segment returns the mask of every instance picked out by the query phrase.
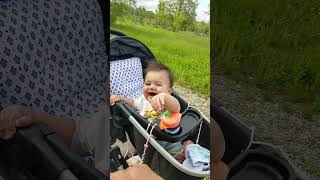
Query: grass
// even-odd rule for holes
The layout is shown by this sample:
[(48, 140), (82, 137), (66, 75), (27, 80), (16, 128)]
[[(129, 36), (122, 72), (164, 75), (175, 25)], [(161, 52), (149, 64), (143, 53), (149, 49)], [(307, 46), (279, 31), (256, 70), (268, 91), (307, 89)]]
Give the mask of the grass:
[(210, 92), (210, 51), (209, 36), (200, 36), (190, 32), (174, 32), (163, 29), (157, 28), (147, 25), (138, 25), (127, 21), (121, 23), (117, 23), (111, 26), (112, 29), (120, 30), (122, 32), (146, 44), (151, 50), (159, 62), (167, 65), (172, 71), (178, 84), (191, 89), (204, 95), (209, 96)]
[(212, 42), (213, 45), (212, 52), (217, 60), (212, 62), (220, 67), (234, 79), (241, 79), (247, 82), (249, 77), (253, 77), (253, 84), (264, 90), (265, 98), (271, 100), (274, 94), (281, 94), (284, 101), (306, 104), (310, 108), (305, 108), (305, 115), (309, 116), (313, 114), (320, 113), (320, 50), (320, 21), (318, 21), (320, 13), (320, 1), (312, 0), (298, 1), (300, 0), (285, 0), (281, 1), (275, 0), (261, 1), (251, 0), (235, 1), (227, 0), (221, 2), (221, 13), (219, 17), (215, 10), (212, 23), (214, 28)]

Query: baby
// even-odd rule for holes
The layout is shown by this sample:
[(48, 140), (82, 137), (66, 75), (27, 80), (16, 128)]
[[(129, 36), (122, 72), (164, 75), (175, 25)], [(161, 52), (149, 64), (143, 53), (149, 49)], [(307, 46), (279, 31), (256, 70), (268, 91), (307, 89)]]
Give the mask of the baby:
[[(131, 107), (138, 111), (141, 116), (145, 116), (145, 113), (153, 110), (160, 114), (161, 114), (166, 110), (173, 112), (180, 112), (180, 105), (178, 100), (174, 97), (171, 94), (173, 90), (173, 76), (169, 68), (162, 64), (156, 63), (150, 63), (144, 72), (145, 74), (143, 93), (139, 98), (134, 100), (132, 99), (126, 98), (122, 96), (114, 95), (110, 97), (110, 105), (113, 106), (116, 102), (123, 101)], [(161, 146), (165, 149), (172, 155), (177, 158), (177, 157), (182, 155), (182, 145), (180, 142), (174, 143), (170, 143), (163, 141), (158, 141)]]
[(123, 101), (131, 107), (135, 109), (143, 116), (145, 115), (146, 111), (151, 110), (155, 110), (159, 114), (163, 113), (164, 109), (168, 110), (172, 112), (180, 112), (180, 105), (177, 99), (172, 96), (171, 94), (173, 90), (173, 77), (169, 69), (164, 65), (156, 63), (150, 63), (148, 67), (145, 70), (145, 79), (144, 83), (143, 94), (139, 98), (135, 100), (123, 97), (123, 96), (114, 95), (110, 97), (110, 105), (113, 106), (116, 102)]

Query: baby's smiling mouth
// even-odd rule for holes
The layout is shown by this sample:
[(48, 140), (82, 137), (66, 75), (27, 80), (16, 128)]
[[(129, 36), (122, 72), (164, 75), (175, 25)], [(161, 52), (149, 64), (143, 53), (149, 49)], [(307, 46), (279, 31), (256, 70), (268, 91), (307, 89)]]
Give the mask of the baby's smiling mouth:
[(152, 96), (152, 97), (156, 95), (156, 93), (152, 92), (147, 93), (150, 95), (148, 96)]

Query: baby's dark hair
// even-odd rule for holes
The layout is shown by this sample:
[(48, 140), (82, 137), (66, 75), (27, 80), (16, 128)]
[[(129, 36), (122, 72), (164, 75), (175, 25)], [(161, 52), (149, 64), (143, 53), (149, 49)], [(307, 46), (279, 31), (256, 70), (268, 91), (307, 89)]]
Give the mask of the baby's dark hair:
[(166, 65), (158, 63), (154, 61), (150, 61), (152, 62), (149, 62), (147, 66), (144, 70), (144, 77), (148, 72), (153, 71), (164, 71), (168, 73), (168, 75), (170, 83), (170, 87), (172, 87), (174, 83), (174, 78), (172, 73), (171, 72), (171, 71)]

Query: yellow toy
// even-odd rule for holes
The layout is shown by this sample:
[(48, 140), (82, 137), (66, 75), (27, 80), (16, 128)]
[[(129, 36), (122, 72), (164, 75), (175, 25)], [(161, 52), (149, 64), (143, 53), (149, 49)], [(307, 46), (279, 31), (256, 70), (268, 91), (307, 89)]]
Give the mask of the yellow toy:
[(151, 120), (157, 118), (160, 114), (159, 115), (156, 111), (152, 110), (145, 110), (145, 115), (143, 117), (146, 119)]

